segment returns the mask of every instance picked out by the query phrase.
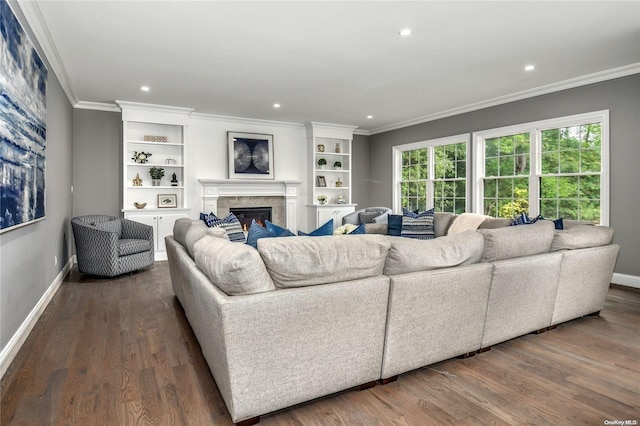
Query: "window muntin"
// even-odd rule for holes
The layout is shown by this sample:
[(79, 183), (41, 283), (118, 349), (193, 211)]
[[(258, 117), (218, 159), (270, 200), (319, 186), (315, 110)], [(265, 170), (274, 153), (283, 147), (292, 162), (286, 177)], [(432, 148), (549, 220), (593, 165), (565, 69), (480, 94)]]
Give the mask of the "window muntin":
[[(532, 217), (541, 214), (547, 218), (558, 218), (585, 220), (606, 225), (608, 221), (608, 181), (608, 110), (473, 133), (475, 151), (474, 166), (474, 211), (497, 217), (512, 217), (525, 210)], [(521, 143), (526, 141), (528, 135), (529, 143), (528, 151)], [(523, 137), (514, 139), (518, 134)]]
[(469, 134), (435, 140), (415, 143), (394, 147), (394, 159), (396, 182), (394, 189), (394, 208), (397, 212), (402, 208), (423, 211), (433, 207), (436, 211), (461, 213), (466, 211), (468, 194), (467, 180), (468, 164)]

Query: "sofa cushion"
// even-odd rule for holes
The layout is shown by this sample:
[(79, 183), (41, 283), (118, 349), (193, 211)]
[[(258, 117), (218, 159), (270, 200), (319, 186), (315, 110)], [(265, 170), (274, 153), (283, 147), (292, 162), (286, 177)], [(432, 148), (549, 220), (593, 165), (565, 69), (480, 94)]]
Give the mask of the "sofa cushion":
[(578, 225), (565, 229), (559, 230), (555, 230), (551, 247), (551, 251), (578, 249), (582, 248), (602, 246), (610, 244), (613, 238), (614, 232), (612, 228), (604, 226), (582, 225)]
[(258, 293), (275, 290), (275, 287), (258, 252), (246, 244), (236, 244), (228, 240), (210, 235), (205, 235), (194, 244), (194, 259), (196, 264), (200, 269), (216, 286), (229, 295), (241, 295)]
[(259, 240), (258, 250), (275, 284), (279, 288), (308, 286), (359, 279), (381, 275), (390, 244), (384, 235), (354, 235), (350, 236), (303, 237), (293, 238), (275, 238)]
[(502, 218), (486, 218), (477, 229), (492, 229), (501, 228), (505, 227), (510, 226), (513, 221), (512, 219)]
[(135, 254), (149, 251), (153, 250), (153, 246), (151, 241), (144, 239), (119, 239), (116, 243), (118, 256), (123, 256)]
[(462, 213), (454, 218), (451, 222), (448, 230), (447, 231), (446, 235), (453, 235), (461, 233), (470, 230), (474, 230), (478, 229), (481, 224), (489, 217), (485, 215), (478, 214), (472, 213)]
[(550, 251), (554, 233), (554, 227), (553, 222), (542, 220), (534, 224), (527, 226), (511, 226), (493, 229), (480, 229), (477, 231), (483, 235), (485, 240), (485, 247), (483, 256), (483, 260), (489, 262), (538, 254), (545, 253)]
[(412, 272), (451, 267), (459, 265), (475, 263), (479, 262), (482, 257), (484, 246), (484, 237), (475, 231), (467, 231), (451, 236), (446, 236), (428, 241), (403, 238), (388, 238), (391, 242), (391, 247), (386, 260), (383, 273), (389, 276)]
[(192, 219), (186, 218), (178, 218), (174, 223), (173, 232), (173, 236), (176, 241), (184, 247), (186, 247), (186, 242), (185, 238), (188, 230), (194, 222)]
[(457, 216), (453, 213), (447, 212), (434, 212), (434, 229), (435, 237), (437, 238), (446, 235), (450, 226)]
[(194, 247), (195, 243), (206, 235), (211, 235), (220, 238), (224, 239), (229, 240), (229, 239), (225, 230), (221, 228), (210, 228), (201, 221), (193, 221), (191, 226), (187, 230), (185, 234), (185, 246), (191, 258), (194, 258)]

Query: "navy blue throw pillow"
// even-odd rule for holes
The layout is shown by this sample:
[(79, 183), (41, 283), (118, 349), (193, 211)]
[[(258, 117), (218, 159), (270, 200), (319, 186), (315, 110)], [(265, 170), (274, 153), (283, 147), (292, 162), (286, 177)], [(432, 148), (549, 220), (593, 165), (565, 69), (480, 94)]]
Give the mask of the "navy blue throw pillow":
[(388, 219), (388, 230), (387, 234), (393, 236), (400, 236), (402, 229), (402, 220), (403, 216), (399, 215), (389, 214)]
[(322, 236), (333, 235), (333, 219), (330, 219), (330, 220), (315, 230), (309, 233), (308, 234), (301, 231), (298, 231), (298, 235), (301, 236)]

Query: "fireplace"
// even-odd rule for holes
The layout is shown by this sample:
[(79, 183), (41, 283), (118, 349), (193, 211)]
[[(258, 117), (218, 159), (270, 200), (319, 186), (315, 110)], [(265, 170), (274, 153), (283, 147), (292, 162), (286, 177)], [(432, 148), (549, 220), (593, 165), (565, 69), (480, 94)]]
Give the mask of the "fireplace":
[(255, 220), (259, 225), (264, 226), (266, 220), (271, 221), (272, 207), (231, 207), (230, 212), (234, 214), (238, 219), (242, 225), (243, 232), (248, 230), (253, 220)]

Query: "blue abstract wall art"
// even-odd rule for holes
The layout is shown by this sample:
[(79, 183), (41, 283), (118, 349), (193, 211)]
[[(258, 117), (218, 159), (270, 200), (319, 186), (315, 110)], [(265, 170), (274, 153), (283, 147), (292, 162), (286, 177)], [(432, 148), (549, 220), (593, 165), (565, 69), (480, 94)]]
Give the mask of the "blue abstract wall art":
[(48, 71), (6, 0), (0, 0), (0, 233), (45, 217), (45, 156), (46, 134), (46, 85)]

